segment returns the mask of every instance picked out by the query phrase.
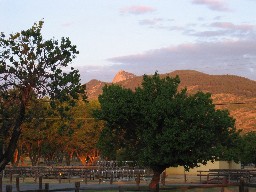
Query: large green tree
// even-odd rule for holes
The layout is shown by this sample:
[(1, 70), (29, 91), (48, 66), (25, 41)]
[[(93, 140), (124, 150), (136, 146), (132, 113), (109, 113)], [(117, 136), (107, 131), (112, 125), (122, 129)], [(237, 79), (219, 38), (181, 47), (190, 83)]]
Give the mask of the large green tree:
[[(70, 38), (63, 38), (59, 41), (55, 39), (44, 40), (41, 33), (43, 21), (40, 21), (34, 24), (30, 29), (15, 33), (7, 36), (1, 31), (0, 38), (0, 120), (1, 118), (0, 125), (1, 130), (0, 143), (3, 143), (3, 139), (5, 138), (7, 131), (9, 134), (9, 139), (1, 147), (5, 146), (5, 149), (0, 149), (0, 171), (3, 170), (7, 163), (11, 160), (21, 133), (21, 126), (26, 117), (26, 111), (32, 98), (36, 96), (37, 98), (42, 97), (48, 97), (51, 102), (51, 107), (57, 107), (61, 115), (72, 106), (80, 93), (85, 93), (80, 83), (80, 76), (78, 70), (68, 66), (79, 52), (77, 50), (76, 46), (71, 44)], [(58, 107), (55, 102), (54, 102), (57, 98), (59, 104), (63, 102), (70, 104)], [(11, 112), (14, 107), (16, 111), (10, 116), (9, 110)]]
[(150, 184), (150, 188), (154, 189), (159, 181), (161, 173), (167, 168), (171, 166), (183, 166), (187, 169), (198, 166), (200, 163), (205, 164), (210, 160), (215, 160), (225, 156), (228, 147), (235, 147), (235, 142), (239, 135), (234, 126), (235, 120), (229, 116), (228, 111), (216, 110), (209, 93), (198, 92), (198, 93), (191, 95), (187, 93), (186, 89), (178, 90), (178, 86), (180, 82), (178, 77), (173, 78), (169, 77), (162, 78), (156, 73), (151, 77), (145, 75), (141, 87), (136, 88), (135, 91), (121, 87), (117, 85), (111, 85), (103, 87), (103, 93), (99, 97), (99, 101), (101, 105), (101, 109), (95, 112), (95, 117), (105, 121), (105, 126), (102, 132), (99, 143), (99, 147), (103, 156), (113, 159), (117, 157), (118, 153), (122, 153), (122, 157), (126, 156), (126, 160), (134, 160), (138, 161), (140, 165), (146, 166), (152, 169), (154, 173), (152, 180)]

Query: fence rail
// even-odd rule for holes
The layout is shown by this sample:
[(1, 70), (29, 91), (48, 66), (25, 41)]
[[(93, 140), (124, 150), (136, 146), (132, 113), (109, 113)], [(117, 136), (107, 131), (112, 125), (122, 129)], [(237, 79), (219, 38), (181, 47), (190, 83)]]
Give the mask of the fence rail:
[[(139, 181), (144, 181), (148, 181), (152, 174), (150, 171), (144, 169), (124, 167), (113, 169), (113, 167), (110, 169), (106, 167), (75, 167), (7, 167), (0, 178), (0, 192), (3, 192), (3, 186), (4, 186), (6, 192), (17, 191), (25, 191), (23, 192), (35, 191), (35, 189), (31, 190), (20, 190), (25, 188), (20, 186), (24, 185), (24, 179), (31, 177), (35, 178), (34, 185), (37, 191), (74, 191), (94, 189), (91, 185), (87, 185), (87, 181), (93, 181), (94, 184), (100, 184), (104, 182), (104, 185), (98, 185), (97, 190), (133, 191), (147, 191), (148, 188), (144, 182), (143, 184)], [(245, 192), (249, 188), (256, 188), (256, 184), (253, 182), (256, 174), (256, 170), (242, 170), (212, 169), (208, 171), (198, 171), (198, 175), (200, 178), (200, 183), (194, 184), (186, 183), (178, 185), (171, 185), (161, 181), (161, 184), (159, 190), (162, 191), (177, 189), (208, 188), (221, 188), (233, 186), (234, 187), (239, 187), (239, 192)], [(124, 184), (123, 186), (113, 185), (113, 181), (133, 181), (133, 184), (129, 186)], [(58, 180), (55, 184), (46, 182), (50, 180)], [(9, 184), (3, 185), (2, 181), (3, 177)], [(21, 179), (23, 179), (23, 185), (20, 184)], [(109, 187), (104, 187), (107, 183)], [(58, 182), (62, 185), (57, 186)], [(79, 178), (79, 181), (73, 178)], [(73, 183), (74, 179), (77, 182)], [(63, 184), (68, 181), (68, 184)], [(166, 178), (160, 177), (164, 180)], [(42, 188), (44, 183), (44, 189)]]
[(14, 177), (19, 177), (24, 179), (28, 177), (33, 177), (36, 181), (40, 177), (47, 179), (59, 179), (57, 180), (66, 179), (70, 179), (74, 177), (78, 177), (83, 178), (87, 180), (93, 180), (97, 179), (106, 180), (134, 180), (139, 174), (141, 178), (145, 178), (149, 177), (150, 171), (145, 169), (137, 168), (122, 167), (113, 169), (109, 169), (108, 167), (100, 167), (92, 166), (88, 167), (80, 166), (75, 167), (71, 166), (72, 167), (7, 167), (2, 174), (3, 178), (4, 177), (10, 178), (11, 183)]
[[(244, 179), (246, 183), (251, 183), (256, 181), (256, 169), (211, 169), (208, 171), (196, 171), (199, 173), (196, 175), (200, 177), (200, 182), (209, 183), (230, 183), (239, 182), (242, 177)], [(206, 178), (203, 182), (202, 178)]]

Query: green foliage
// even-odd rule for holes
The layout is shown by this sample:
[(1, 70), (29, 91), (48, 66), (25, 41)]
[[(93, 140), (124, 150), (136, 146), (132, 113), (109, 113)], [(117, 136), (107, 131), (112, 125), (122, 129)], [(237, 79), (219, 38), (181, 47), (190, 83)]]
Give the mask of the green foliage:
[[(21, 133), (21, 126), (25, 119), (27, 110), (30, 102), (33, 99), (43, 98), (47, 97), (50, 101), (51, 106), (56, 109), (63, 118), (67, 118), (66, 112), (75, 105), (75, 101), (79, 99), (80, 95), (84, 95), (84, 88), (80, 83), (80, 76), (78, 70), (68, 66), (73, 60), (79, 52), (77, 51), (76, 46), (71, 44), (70, 38), (63, 38), (59, 41), (54, 39), (44, 40), (41, 33), (43, 21), (34, 24), (30, 29), (8, 35), (8, 37), (2, 32), (0, 36), (0, 113), (0, 118), (5, 122), (13, 121), (13, 125), (8, 128), (11, 132), (10, 137), (11, 138), (5, 154), (0, 153), (0, 171), (10, 159), (16, 147), (16, 144)], [(10, 120), (4, 111), (9, 113), (11, 110), (10, 104), (14, 105), (16, 111)], [(5, 128), (7, 123), (0, 123), (1, 129)], [(1, 130), (0, 134), (3, 135)]]
[[(23, 150), (23, 154), (27, 153), (35, 166), (42, 157), (48, 165), (53, 162), (57, 162), (60, 158), (66, 157), (66, 160), (76, 154), (87, 156), (92, 150), (96, 149), (96, 145), (102, 128), (102, 122), (94, 120), (91, 115), (91, 111), (99, 108), (99, 104), (94, 101), (86, 103), (81, 100), (77, 102), (75, 106), (65, 114), (70, 118), (59, 119), (58, 113), (49, 106), (49, 102), (46, 100), (37, 100), (30, 103), (28, 113), (31, 118), (24, 122), (22, 126), (22, 132), (20, 140)], [(67, 161), (68, 166), (71, 161)]]
[(33, 91), (36, 95), (41, 97), (48, 96), (53, 99), (57, 99), (60, 101), (65, 101), (70, 100), (70, 96), (76, 99), (78, 98), (78, 93), (83, 93), (79, 81), (80, 76), (77, 70), (72, 67), (70, 68), (68, 73), (62, 70), (76, 57), (76, 54), (80, 53), (76, 50), (76, 46), (72, 45), (69, 38), (62, 38), (60, 42), (54, 39), (44, 41), (41, 32), (43, 21), (41, 21), (32, 25), (32, 28), (13, 34), (11, 34), (7, 39), (4, 34), (0, 38), (0, 45), (1, 49), (0, 54), (0, 89), (1, 97), (8, 97), (7, 92), (11, 89), (15, 89), (17, 98), (22, 94), (25, 100), (29, 95), (25, 95), (25, 93)]
[(235, 139), (240, 137), (234, 126), (235, 121), (229, 115), (228, 111), (216, 110), (209, 93), (198, 92), (193, 95), (188, 95), (186, 89), (178, 90), (178, 86), (180, 82), (178, 77), (173, 78), (167, 77), (161, 79), (157, 73), (151, 77), (144, 75), (142, 87), (137, 88), (134, 92), (116, 85), (105, 86), (103, 89), (103, 94), (98, 97), (102, 108), (94, 113), (97, 118), (105, 121), (105, 126), (100, 137), (99, 146), (103, 155), (111, 159), (117, 158), (117, 152), (125, 151), (126, 155), (126, 160), (137, 160), (140, 164), (155, 169), (181, 165), (188, 169), (196, 166), (200, 163), (204, 164), (210, 160), (216, 160), (228, 154), (223, 149), (235, 144)]
[(254, 163), (252, 164), (256, 165), (256, 132), (249, 132), (242, 136), (243, 141), (242, 156), (242, 163), (247, 164)]

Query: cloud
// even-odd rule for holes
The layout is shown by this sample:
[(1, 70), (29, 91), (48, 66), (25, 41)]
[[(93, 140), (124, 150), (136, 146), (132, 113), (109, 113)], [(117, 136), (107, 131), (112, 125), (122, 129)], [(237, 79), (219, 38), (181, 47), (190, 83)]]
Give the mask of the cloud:
[(233, 39), (255, 39), (256, 33), (256, 27), (255, 25), (245, 24), (234, 24), (230, 22), (214, 22), (209, 25), (205, 25), (206, 27), (211, 29), (212, 27), (212, 30), (200, 31), (190, 30), (184, 31), (184, 34), (187, 35), (196, 36), (200, 38), (200, 39), (204, 38), (208, 38), (207, 41), (210, 41), (218, 39), (224, 39), (222, 38), (228, 39), (226, 38)]
[[(179, 26), (171, 25), (169, 24), (175, 20), (171, 19), (155, 18), (151, 19), (147, 19), (139, 20), (139, 24), (143, 26), (150, 27), (148, 28), (161, 29), (171, 31), (180, 31), (184, 30), (184, 27), (183, 26)], [(189, 24), (191, 25), (187, 27), (194, 26), (194, 24)]]
[(155, 18), (153, 19), (147, 19), (141, 20), (140, 19), (139, 24), (143, 25), (154, 26), (158, 24), (162, 21), (164, 20), (160, 18)]
[(147, 73), (152, 73), (157, 70), (164, 73), (179, 69), (192, 69), (212, 74), (233, 74), (247, 77), (248, 78), (256, 80), (256, 41), (225, 41), (221, 42), (207, 42), (195, 44), (184, 44), (177, 46), (172, 46), (158, 49), (150, 50), (144, 53), (111, 58), (108, 60), (111, 62), (129, 70), (131, 72), (135, 71), (142, 74)]
[(237, 31), (244, 31), (242, 32), (252, 31), (256, 28), (254, 27), (256, 26), (248, 24), (244, 24), (236, 25), (230, 22), (214, 22), (216, 23), (212, 23), (211, 26), (214, 27), (215, 27), (223, 29), (227, 29)]
[(192, 3), (195, 4), (204, 5), (208, 7), (209, 9), (217, 11), (229, 11), (229, 9), (223, 0), (192, 0)]
[(155, 8), (147, 6), (132, 6), (128, 7), (125, 7), (121, 9), (120, 10), (121, 13), (126, 14), (134, 14), (138, 15), (139, 14), (143, 14), (153, 12), (155, 11)]

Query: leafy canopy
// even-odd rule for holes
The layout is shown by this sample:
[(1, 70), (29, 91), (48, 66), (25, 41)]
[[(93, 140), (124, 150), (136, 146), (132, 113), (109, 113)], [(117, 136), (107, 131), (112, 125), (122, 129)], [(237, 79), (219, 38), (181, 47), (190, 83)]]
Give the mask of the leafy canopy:
[[(21, 133), (21, 126), (24, 121), (29, 104), (32, 100), (40, 98), (49, 98), (52, 107), (57, 108), (59, 113), (64, 116), (65, 112), (75, 105), (75, 101), (80, 98), (78, 96), (84, 93), (84, 89), (80, 83), (80, 76), (78, 71), (72, 67), (68, 68), (68, 66), (73, 60), (79, 52), (77, 51), (76, 46), (71, 44), (70, 38), (62, 38), (60, 42), (54, 39), (44, 40), (41, 33), (43, 21), (39, 21), (33, 25), (30, 29), (15, 33), (7, 36), (1, 31), (0, 38), (0, 119), (3, 121), (0, 121), (0, 171), (2, 170), (12, 157)], [(6, 136), (7, 130), (10, 135), (9, 144), (5, 143), (5, 153), (3, 150), (3, 142)], [(11, 114), (12, 110), (16, 112)]]
[(0, 97), (5, 98), (9, 96), (9, 92), (12, 88), (17, 91), (11, 96), (15, 96), (19, 99), (21, 94), (24, 102), (28, 96), (27, 94), (33, 91), (36, 95), (41, 97), (48, 96), (53, 99), (57, 99), (60, 101), (64, 101), (69, 99), (70, 95), (74, 98), (78, 97), (77, 93), (81, 93), (82, 91), (79, 81), (80, 81), (80, 76), (77, 69), (76, 71), (72, 66), (67, 73), (64, 70), (76, 56), (79, 52), (77, 51), (76, 46), (71, 44), (70, 38), (62, 38), (60, 42), (54, 39), (44, 40), (41, 33), (43, 21), (34, 24), (30, 29), (12, 34), (7, 38), (4, 33), (1, 33), (0, 40)]
[(256, 132), (254, 131), (250, 132), (249, 132), (242, 136), (243, 144), (242, 143), (243, 148), (242, 153), (242, 163), (248, 164), (253, 163), (256, 167)]
[(161, 78), (156, 72), (152, 77), (144, 75), (142, 86), (137, 88), (134, 92), (118, 85), (111, 85), (103, 87), (103, 93), (99, 97), (99, 101), (101, 105), (101, 109), (95, 112), (95, 117), (105, 121), (105, 127), (102, 132), (99, 142), (99, 147), (101, 151), (102, 155), (110, 159), (115, 159), (121, 156), (127, 160), (133, 160), (137, 161), (142, 165), (147, 166), (155, 170), (163, 170), (168, 167), (181, 165), (188, 169), (196, 166), (200, 163), (204, 164), (208, 161), (218, 159), (225, 155), (224, 153), (229, 146), (235, 146), (235, 142), (239, 135), (234, 126), (235, 120), (229, 116), (228, 111), (216, 110), (209, 93), (198, 92), (193, 95), (189, 95), (186, 89), (178, 90), (178, 86), (180, 82), (178, 77), (173, 78), (169, 77)]

